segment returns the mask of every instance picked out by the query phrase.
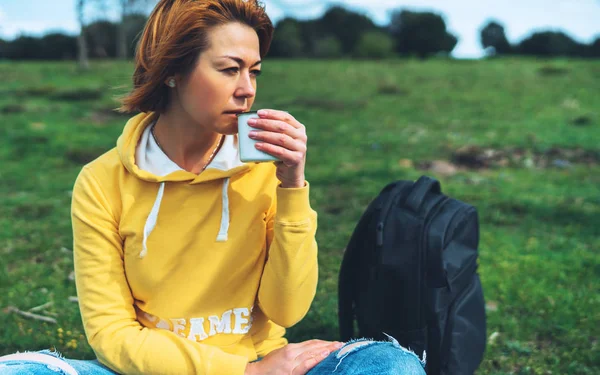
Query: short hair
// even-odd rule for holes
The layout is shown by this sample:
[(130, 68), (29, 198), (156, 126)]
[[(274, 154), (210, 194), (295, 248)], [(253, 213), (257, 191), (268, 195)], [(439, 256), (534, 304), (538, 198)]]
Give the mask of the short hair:
[(168, 77), (177, 74), (185, 75), (191, 72), (195, 66), (200, 53), (209, 48), (208, 31), (214, 27), (234, 22), (244, 24), (255, 30), (259, 38), (261, 59), (266, 55), (270, 47), (274, 30), (273, 25), (265, 10), (264, 5), (257, 0), (160, 0), (150, 15), (140, 38), (136, 51), (132, 91), (121, 99), (120, 112), (151, 112), (164, 113), (169, 103), (169, 91), (164, 82)]

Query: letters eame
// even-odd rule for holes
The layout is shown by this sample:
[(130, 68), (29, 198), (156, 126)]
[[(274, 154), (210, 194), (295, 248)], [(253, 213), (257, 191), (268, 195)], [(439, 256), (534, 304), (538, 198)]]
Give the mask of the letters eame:
[(212, 336), (219, 334), (244, 334), (248, 333), (252, 325), (252, 312), (253, 308), (236, 308), (225, 311), (221, 316), (213, 315), (206, 317), (191, 318), (187, 319), (183, 318), (174, 318), (166, 320), (145, 312), (141, 315), (151, 324), (145, 324), (148, 326), (153, 326), (157, 328), (171, 331), (180, 336), (185, 337), (193, 341), (202, 341)]

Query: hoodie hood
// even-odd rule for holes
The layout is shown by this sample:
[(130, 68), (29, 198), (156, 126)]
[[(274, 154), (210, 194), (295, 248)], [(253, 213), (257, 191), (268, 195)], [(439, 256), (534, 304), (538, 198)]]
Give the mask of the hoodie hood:
[(155, 113), (140, 113), (129, 120), (125, 126), (122, 135), (118, 138), (116, 148), (121, 162), (129, 172), (144, 181), (160, 183), (167, 182), (187, 182), (193, 184), (229, 178), (235, 175), (249, 171), (254, 165), (241, 162), (239, 157), (237, 135), (227, 135), (221, 147), (203, 173), (196, 174), (180, 169), (162, 176), (156, 174), (151, 171), (140, 157), (144, 152), (139, 148), (147, 146), (142, 143), (145, 130), (149, 132), (151, 125), (159, 118)]
[(145, 223), (143, 233), (143, 245), (139, 257), (144, 258), (148, 251), (147, 242), (156, 225), (165, 191), (165, 183), (174, 182), (196, 184), (211, 181), (222, 180), (222, 192), (221, 196), (222, 204), (220, 227), (219, 231), (216, 235), (216, 242), (226, 242), (228, 237), (230, 219), (229, 210), (229, 183), (232, 176), (249, 171), (254, 166), (240, 161), (237, 144), (237, 135), (226, 135), (221, 147), (207, 167), (203, 172), (197, 175), (182, 169), (169, 159), (159, 148), (151, 134), (151, 128), (159, 116), (149, 113), (142, 113), (129, 120), (117, 142), (117, 151), (121, 161), (127, 170), (141, 180), (157, 183), (157, 192), (155, 201)]

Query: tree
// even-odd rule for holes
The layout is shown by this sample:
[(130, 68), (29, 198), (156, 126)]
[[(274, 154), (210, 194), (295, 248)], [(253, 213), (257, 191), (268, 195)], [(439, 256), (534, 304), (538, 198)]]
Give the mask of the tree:
[(333, 35), (325, 35), (320, 38), (316, 41), (314, 46), (313, 55), (318, 58), (337, 58), (342, 57), (343, 53), (343, 48), (341, 43), (337, 37)]
[(117, 43), (118, 25), (112, 22), (104, 20), (96, 21), (85, 27), (85, 37), (87, 41), (91, 55), (96, 58), (115, 58), (117, 55)]
[(378, 29), (371, 19), (364, 15), (344, 8), (340, 6), (333, 6), (327, 10), (325, 14), (316, 22), (316, 26), (322, 35), (330, 35), (335, 36), (340, 43), (343, 53), (347, 55), (351, 54), (354, 50), (362, 35), (369, 31), (374, 31)]
[(128, 56), (128, 51), (132, 50), (128, 46), (128, 19), (131, 15), (144, 13), (146, 9), (152, 2), (157, 2), (154, 0), (117, 0), (120, 14), (120, 22), (117, 31), (117, 57), (120, 59), (126, 59)]
[(7, 42), (4, 40), (0, 38), (0, 59), (2, 59), (7, 58), (6, 51), (7, 46)]
[(80, 26), (80, 32), (77, 38), (78, 52), (78, 60), (80, 69), (87, 70), (89, 69), (89, 62), (88, 49), (87, 42), (85, 36), (85, 32), (84, 11), (86, 3), (86, 0), (76, 0), (76, 11), (78, 22)]
[(353, 56), (360, 58), (380, 59), (390, 57), (394, 54), (394, 41), (389, 34), (379, 31), (370, 31), (362, 35), (353, 52)]
[(78, 50), (76, 37), (60, 33), (50, 33), (40, 38), (28, 36), (21, 36), (0, 46), (0, 57), (15, 60), (52, 60), (75, 59)]
[(537, 32), (522, 41), (517, 47), (518, 53), (525, 55), (531, 55), (545, 57), (553, 57), (562, 56), (581, 57), (585, 56), (585, 52), (586, 46), (573, 40), (571, 37), (564, 33), (559, 31), (545, 31), (541, 32)]
[(19, 60), (26, 60), (41, 59), (42, 57), (41, 51), (42, 51), (41, 39), (28, 36), (21, 36), (7, 43), (5, 50), (6, 50), (6, 56), (8, 59)]
[[(115, 57), (126, 58), (132, 55), (135, 48), (134, 43), (138, 34), (142, 29), (146, 21), (146, 17), (143, 12), (147, 6), (155, 0), (115, 0), (118, 7), (120, 15), (120, 20), (118, 28), (114, 29), (107, 21), (90, 29), (86, 25), (84, 15), (86, 7), (93, 5), (101, 9), (106, 9), (109, 5), (108, 0), (76, 0), (76, 12), (81, 31), (78, 38), (78, 54), (79, 64), (82, 69), (89, 69), (89, 53), (90, 49), (88, 37), (93, 37), (95, 50), (91, 52), (98, 57)], [(94, 32), (98, 29), (103, 29), (109, 31), (109, 35), (104, 35)], [(115, 2), (111, 2), (114, 6)], [(113, 29), (116, 30), (113, 34)]]
[(420, 57), (424, 58), (440, 52), (451, 53), (457, 44), (458, 40), (455, 36), (447, 32), (445, 22), (441, 15), (429, 12), (416, 12), (404, 10), (397, 10), (392, 13), (391, 23), (389, 27), (390, 31), (396, 42), (396, 48), (397, 52), (407, 55), (415, 54)]
[(589, 49), (589, 57), (596, 58), (600, 58), (600, 37), (598, 37), (595, 41), (590, 44)]
[(319, 29), (318, 20), (315, 19), (311, 20), (299, 21), (301, 37), (302, 42), (304, 46), (305, 55), (309, 56), (313, 56), (316, 54), (314, 52), (317, 48), (318, 41), (323, 37), (323, 32)]
[(293, 18), (286, 18), (277, 23), (276, 28), (270, 50), (269, 55), (276, 57), (284, 57), (288, 58), (299, 57), (304, 54), (305, 48), (302, 38), (300, 22)]
[(72, 60), (77, 56), (78, 51), (77, 38), (72, 36), (59, 33), (50, 33), (41, 38), (41, 47), (40, 54), (42, 59), (59, 60), (67, 59)]
[(131, 57), (135, 55), (137, 44), (140, 38), (144, 28), (147, 21), (147, 16), (143, 14), (130, 14), (125, 18), (124, 25), (125, 32), (126, 38), (126, 42), (128, 47), (127, 52), (127, 56)]
[(509, 42), (506, 37), (504, 27), (500, 24), (494, 21), (491, 21), (481, 30), (480, 39), (481, 44), (484, 49), (493, 48), (495, 54), (502, 55), (511, 54), (512, 48)]
[(441, 48), (439, 52), (441, 52), (447, 55), (450, 55), (457, 45), (459, 40), (456, 36), (452, 34), (447, 32), (441, 44)]

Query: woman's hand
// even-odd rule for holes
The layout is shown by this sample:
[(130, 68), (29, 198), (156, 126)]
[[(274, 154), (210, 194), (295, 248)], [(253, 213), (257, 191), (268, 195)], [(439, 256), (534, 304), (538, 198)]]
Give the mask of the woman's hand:
[(260, 362), (249, 363), (245, 371), (245, 375), (304, 375), (324, 359), (332, 352), (342, 347), (343, 343), (318, 340), (311, 340), (296, 344), (290, 344), (282, 348), (275, 350), (267, 355)]
[(250, 132), (250, 138), (259, 141), (256, 145), (256, 148), (278, 158), (281, 162), (277, 162), (277, 177), (281, 182), (281, 186), (285, 188), (299, 188), (305, 186), (305, 168), (307, 145), (307, 138), (305, 126), (297, 121), (293, 116), (286, 112), (268, 109), (270, 110), (258, 110), (259, 119), (251, 119), (247, 122), (251, 127), (262, 130), (258, 132), (254, 131)]

